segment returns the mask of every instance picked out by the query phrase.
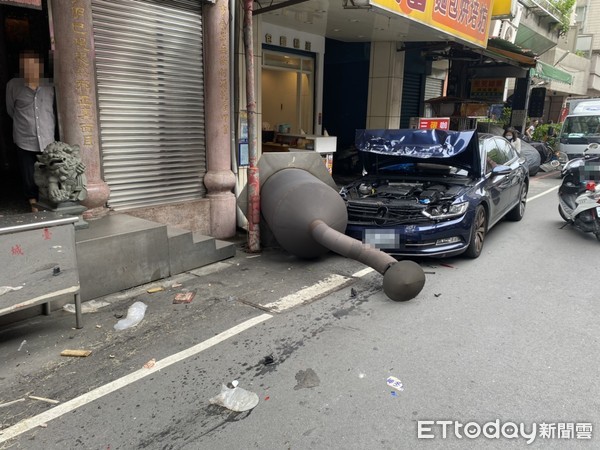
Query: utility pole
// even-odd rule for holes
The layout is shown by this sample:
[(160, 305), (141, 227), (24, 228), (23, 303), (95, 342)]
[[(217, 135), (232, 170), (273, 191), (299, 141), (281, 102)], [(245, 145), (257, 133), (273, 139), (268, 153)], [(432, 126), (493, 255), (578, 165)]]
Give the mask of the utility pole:
[(257, 163), (256, 111), (255, 90), (254, 63), (253, 40), (253, 25), (252, 16), (253, 0), (244, 0), (244, 27), (243, 25), (246, 72), (246, 91), (248, 131), (248, 148), (249, 156), (248, 179), (248, 248), (250, 252), (260, 252), (260, 181)]

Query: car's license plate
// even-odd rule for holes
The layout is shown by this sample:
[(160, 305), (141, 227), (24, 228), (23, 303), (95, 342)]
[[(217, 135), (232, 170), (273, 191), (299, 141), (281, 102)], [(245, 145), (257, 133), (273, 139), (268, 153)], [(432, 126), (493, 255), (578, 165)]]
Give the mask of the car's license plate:
[(400, 244), (398, 236), (395, 230), (383, 229), (366, 229), (364, 232), (363, 242), (366, 244), (371, 245), (377, 248), (398, 248)]

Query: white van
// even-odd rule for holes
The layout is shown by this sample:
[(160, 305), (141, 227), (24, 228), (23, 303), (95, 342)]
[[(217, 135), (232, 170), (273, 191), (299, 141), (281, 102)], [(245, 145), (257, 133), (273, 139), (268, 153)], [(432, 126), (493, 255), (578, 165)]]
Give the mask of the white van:
[[(559, 135), (560, 151), (565, 153), (570, 157), (581, 156), (589, 143), (595, 142), (600, 143), (600, 99), (590, 99), (588, 100), (579, 102), (574, 108), (572, 113), (567, 116), (564, 121)], [(594, 153), (600, 153), (600, 151), (594, 152), (590, 151), (589, 154)]]

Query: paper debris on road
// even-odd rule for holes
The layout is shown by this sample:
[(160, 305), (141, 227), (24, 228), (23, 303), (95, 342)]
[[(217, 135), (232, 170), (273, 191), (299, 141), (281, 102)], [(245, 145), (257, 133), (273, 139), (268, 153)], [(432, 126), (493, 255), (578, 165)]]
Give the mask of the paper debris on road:
[(155, 358), (153, 358), (146, 363), (145, 363), (143, 367), (147, 369), (153, 368), (156, 363), (156, 362)]
[(60, 403), (60, 401), (43, 397), (28, 395), (28, 397), (29, 399), (41, 401), (52, 404), (56, 404)]
[(164, 288), (162, 287), (153, 287), (146, 290), (148, 291), (146, 292), (150, 293), (154, 293), (159, 292), (164, 290)]
[(177, 293), (175, 296), (173, 300), (173, 304), (191, 303), (196, 293), (196, 291), (187, 291), (189, 292), (185, 292)]
[(18, 399), (11, 401), (0, 404), (0, 408), (8, 407), (9, 406), (26, 400), (23, 398), (19, 398), (21, 399)]
[(0, 295), (2, 295), (12, 291), (18, 290), (23, 288), (23, 286), (14, 286), (16, 287), (10, 286), (0, 286)]
[[(83, 314), (88, 313), (92, 313), (96, 312), (101, 308), (109, 305), (110, 303), (103, 301), (92, 300), (81, 303), (81, 310)], [(63, 310), (73, 314), (76, 312), (74, 303), (69, 303), (63, 306)]]
[(404, 391), (404, 387), (402, 381), (395, 377), (391, 376), (389, 377), (388, 377), (386, 381), (388, 386), (392, 387), (395, 389), (399, 391)]
[(85, 357), (89, 356), (92, 352), (91, 350), (75, 350), (67, 349), (62, 351), (60, 355), (62, 356), (77, 357)]

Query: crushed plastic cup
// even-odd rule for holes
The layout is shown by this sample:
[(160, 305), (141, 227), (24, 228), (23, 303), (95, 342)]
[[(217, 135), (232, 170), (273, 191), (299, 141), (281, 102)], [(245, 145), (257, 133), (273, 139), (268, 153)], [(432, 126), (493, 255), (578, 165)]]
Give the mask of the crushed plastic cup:
[(224, 407), (232, 411), (238, 412), (242, 412), (250, 410), (257, 406), (259, 399), (257, 394), (251, 392), (232, 384), (232, 388), (226, 385), (222, 385), (220, 394), (210, 399), (209, 403)]
[(137, 326), (143, 319), (147, 308), (147, 305), (142, 302), (134, 302), (129, 308), (126, 317), (120, 320), (114, 325), (114, 329), (118, 331), (124, 330), (133, 327)]

